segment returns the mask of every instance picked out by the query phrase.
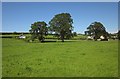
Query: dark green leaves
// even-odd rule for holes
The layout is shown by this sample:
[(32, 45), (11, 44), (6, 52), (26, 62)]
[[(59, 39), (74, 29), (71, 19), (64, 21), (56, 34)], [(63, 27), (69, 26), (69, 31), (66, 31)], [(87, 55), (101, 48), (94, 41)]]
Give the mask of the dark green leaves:
[[(60, 13), (62, 14), (58, 14), (53, 17), (53, 19), (51, 19), (50, 23), (49, 21), (51, 31), (53, 31), (57, 34), (59, 34), (59, 35), (62, 40), (63, 41), (64, 41), (64, 37), (68, 35), (69, 34), (71, 34), (71, 32), (73, 28), (72, 23), (73, 23), (73, 19), (72, 19), (70, 14), (68, 13)], [(72, 35), (70, 35), (70, 36), (71, 36)]]
[(90, 24), (87, 29), (88, 29), (89, 34), (94, 36), (95, 38), (96, 41), (99, 37), (100, 39), (100, 36), (105, 36), (103, 37), (107, 38), (108, 34), (106, 31), (106, 30), (102, 23), (98, 22), (94, 22)]
[(47, 33), (47, 26), (46, 28), (47, 24), (43, 21), (41, 22), (36, 22), (32, 24), (31, 25), (30, 34), (31, 32), (32, 36), (31, 38), (33, 41), (36, 37), (37, 39), (38, 37), (39, 41), (44, 41), (44, 39), (43, 35), (46, 35)]

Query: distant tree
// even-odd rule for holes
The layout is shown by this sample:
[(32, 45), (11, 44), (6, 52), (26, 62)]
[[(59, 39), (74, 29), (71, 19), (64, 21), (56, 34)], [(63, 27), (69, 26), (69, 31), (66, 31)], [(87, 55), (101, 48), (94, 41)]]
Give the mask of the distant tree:
[(77, 33), (75, 32), (73, 32), (73, 36), (77, 36)]
[(102, 35), (106, 38), (104, 39), (107, 39), (108, 33), (107, 33), (105, 28), (102, 23), (98, 22), (94, 22), (90, 24), (87, 29), (88, 29), (89, 34), (94, 36), (95, 42), (99, 37), (100, 39), (101, 34)]
[(65, 37), (70, 38), (72, 34), (72, 30), (73, 28), (72, 23), (73, 25), (73, 19), (72, 19), (70, 14), (68, 13), (60, 13), (62, 14), (58, 14), (53, 17), (49, 23), (50, 25), (49, 29), (52, 31), (54, 31), (57, 36), (59, 36), (62, 41), (63, 43), (65, 38)]
[(36, 22), (32, 24), (31, 25), (31, 29), (29, 30), (32, 36), (31, 39), (34, 40), (35, 38), (39, 38), (37, 39), (41, 42), (45, 41), (44, 40), (44, 35), (47, 35), (47, 26), (46, 28), (47, 24), (43, 21), (41, 22)]
[(16, 31), (12, 33), (15, 35), (18, 33)]

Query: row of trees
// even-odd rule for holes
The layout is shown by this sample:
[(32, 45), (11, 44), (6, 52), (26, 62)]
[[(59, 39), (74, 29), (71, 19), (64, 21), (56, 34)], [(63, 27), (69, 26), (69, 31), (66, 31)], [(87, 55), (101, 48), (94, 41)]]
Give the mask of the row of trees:
[[(33, 40), (37, 38), (40, 42), (43, 42), (44, 40), (44, 36), (48, 34), (48, 30), (50, 32), (54, 32), (55, 35), (62, 40), (63, 43), (64, 41), (64, 39), (67, 38), (69, 39), (70, 38), (74, 35), (76, 36), (77, 35), (76, 32), (72, 33), (73, 29), (73, 24), (72, 26), (73, 22), (73, 19), (72, 19), (70, 14), (68, 13), (60, 13), (62, 14), (58, 14), (53, 17), (49, 22), (49, 24), (45, 23), (44, 21), (40, 22), (35, 22), (32, 24), (31, 25), (31, 29), (29, 30), (32, 36), (31, 37), (32, 41)], [(108, 36), (109, 35), (107, 31), (106, 33), (106, 30), (103, 24), (99, 22), (94, 22), (90, 24), (87, 28), (88, 31), (85, 31), (86, 36), (87, 35), (94, 36), (95, 41), (99, 38), (101, 37), (99, 36), (104, 36), (106, 40)]]
[(62, 14), (58, 14), (53, 17), (49, 22), (49, 27), (44, 21), (40, 22), (36, 22), (32, 24), (31, 25), (31, 29), (29, 30), (32, 36), (31, 39), (33, 40), (37, 38), (38, 38), (40, 42), (43, 42), (44, 40), (44, 36), (47, 35), (48, 31), (55, 32), (55, 36), (56, 34), (62, 41), (63, 43), (65, 38), (65, 37), (70, 38), (72, 35), (73, 25), (72, 27), (73, 21), (73, 19), (72, 19), (70, 14), (68, 13), (60, 13)]

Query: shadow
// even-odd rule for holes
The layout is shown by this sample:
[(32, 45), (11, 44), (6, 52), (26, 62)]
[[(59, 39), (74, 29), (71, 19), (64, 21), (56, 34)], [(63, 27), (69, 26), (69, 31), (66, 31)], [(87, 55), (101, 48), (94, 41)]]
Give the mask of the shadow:
[(47, 40), (43, 41), (39, 42), (41, 41), (35, 41), (31, 42), (27, 41), (25, 42), (32, 43), (57, 43), (55, 42), (60, 43), (64, 43), (77, 42), (81, 40), (64, 40), (64, 42), (61, 41), (63, 40)]
[(53, 40), (48, 40), (50, 41), (47, 40), (40, 43), (48, 43), (55, 42), (60, 43), (64, 43), (77, 42), (81, 40), (64, 40), (64, 42), (61, 41), (63, 40), (55, 40), (57, 41)]
[[(80, 42), (82, 40), (64, 40), (63, 44), (65, 42)], [(84, 39), (83, 41), (85, 41)], [(62, 42), (61, 40), (60, 42)]]
[(55, 42), (57, 41), (43, 41), (40, 43), (48, 43)]

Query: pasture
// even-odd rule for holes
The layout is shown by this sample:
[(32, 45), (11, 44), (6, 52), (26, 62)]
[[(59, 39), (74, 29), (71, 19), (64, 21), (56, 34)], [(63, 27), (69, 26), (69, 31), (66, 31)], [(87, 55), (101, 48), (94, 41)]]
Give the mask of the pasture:
[(56, 41), (58, 42), (54, 42), (36, 43), (29, 43), (22, 40), (11, 38), (3, 38), (2, 41), (2, 76), (5, 77), (117, 77), (118, 75), (118, 41), (114, 40), (106, 41), (97, 41), (79, 40), (68, 40), (64, 42)]

